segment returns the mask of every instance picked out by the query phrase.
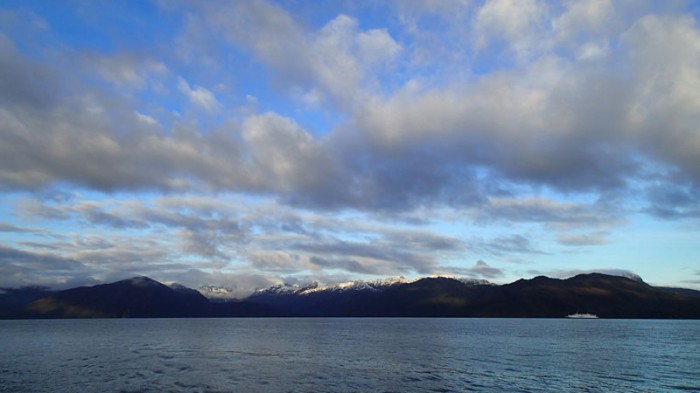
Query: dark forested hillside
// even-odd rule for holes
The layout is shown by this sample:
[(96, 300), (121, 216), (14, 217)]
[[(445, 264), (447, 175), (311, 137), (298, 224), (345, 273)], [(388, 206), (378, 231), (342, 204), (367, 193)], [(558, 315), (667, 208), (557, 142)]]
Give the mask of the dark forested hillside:
[(170, 287), (148, 278), (142, 277), (89, 287), (80, 287), (58, 292), (34, 292), (10, 302), (9, 295), (2, 298), (0, 316), (18, 318), (96, 318), (163, 317), (261, 317), (284, 316), (319, 317), (333, 316), (342, 317), (486, 317), (559, 318), (576, 313), (590, 313), (602, 318), (685, 318), (700, 319), (700, 297), (690, 290), (651, 287), (640, 280), (594, 273), (581, 275), (563, 280), (541, 276), (500, 286), (477, 282), (466, 282), (446, 277), (426, 278), (411, 282), (380, 286), (362, 286), (340, 289), (331, 288), (308, 291), (286, 291), (272, 290), (260, 291), (240, 301), (224, 302), (211, 302), (197, 291), (177, 285)]

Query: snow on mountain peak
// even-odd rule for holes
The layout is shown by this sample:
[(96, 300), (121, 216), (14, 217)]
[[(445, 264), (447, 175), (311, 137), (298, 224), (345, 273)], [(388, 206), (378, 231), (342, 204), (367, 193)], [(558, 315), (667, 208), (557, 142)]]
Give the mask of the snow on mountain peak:
[(229, 288), (224, 287), (210, 286), (201, 286), (198, 290), (202, 295), (210, 299), (223, 300), (234, 299), (233, 290)]
[[(307, 295), (320, 292), (374, 291), (382, 291), (392, 286), (411, 283), (421, 279), (407, 279), (403, 276), (398, 276), (383, 279), (371, 280), (355, 280), (332, 284), (327, 285), (323, 285), (316, 280), (306, 284), (292, 284), (284, 283), (265, 288), (256, 289), (251, 296), (278, 295)], [(224, 287), (204, 286), (197, 290), (203, 295), (208, 298), (216, 300), (229, 300), (234, 299), (233, 290)], [(485, 280), (452, 276), (438, 275), (434, 275), (433, 278), (438, 277), (454, 279), (459, 281), (467, 285), (494, 285)]]

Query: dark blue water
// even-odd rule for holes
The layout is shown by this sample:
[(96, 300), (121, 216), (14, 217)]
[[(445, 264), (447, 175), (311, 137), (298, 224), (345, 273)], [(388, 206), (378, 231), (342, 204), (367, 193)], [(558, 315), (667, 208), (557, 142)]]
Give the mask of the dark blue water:
[(700, 321), (559, 320), (511, 319), (191, 319), (133, 320), (70, 320), (0, 321), (0, 392), (437, 392), (645, 392), (700, 391)]

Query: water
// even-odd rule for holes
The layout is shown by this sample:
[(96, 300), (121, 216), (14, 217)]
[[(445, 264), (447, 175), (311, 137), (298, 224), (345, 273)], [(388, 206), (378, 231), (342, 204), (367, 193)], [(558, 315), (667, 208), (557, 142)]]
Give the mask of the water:
[(700, 391), (700, 321), (480, 319), (160, 319), (0, 321), (0, 392), (431, 392), (674, 392)]

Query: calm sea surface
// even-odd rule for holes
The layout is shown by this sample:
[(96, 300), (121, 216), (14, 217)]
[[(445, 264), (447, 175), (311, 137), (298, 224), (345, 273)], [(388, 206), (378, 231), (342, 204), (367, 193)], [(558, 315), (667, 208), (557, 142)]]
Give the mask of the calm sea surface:
[(64, 320), (0, 321), (0, 392), (454, 392), (645, 392), (700, 391), (700, 321), (480, 319), (129, 319), (125, 320)]

